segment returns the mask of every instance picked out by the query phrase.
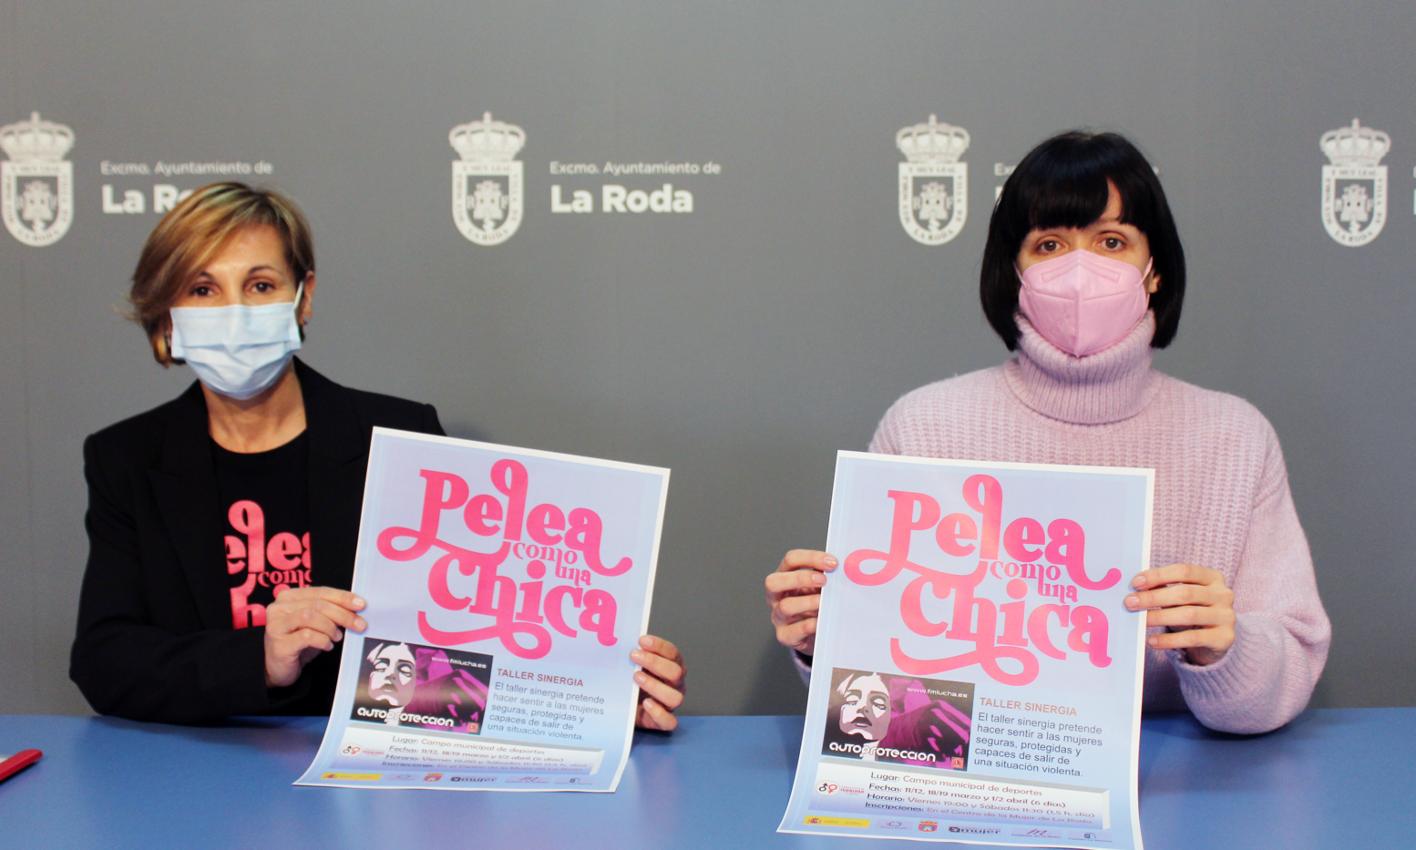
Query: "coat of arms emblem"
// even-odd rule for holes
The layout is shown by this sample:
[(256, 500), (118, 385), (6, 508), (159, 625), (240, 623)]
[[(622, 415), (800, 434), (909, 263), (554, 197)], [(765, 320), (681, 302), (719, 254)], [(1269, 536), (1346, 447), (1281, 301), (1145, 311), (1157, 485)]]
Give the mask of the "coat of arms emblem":
[(74, 134), (70, 127), (44, 120), (35, 111), (29, 120), (0, 127), (0, 144), (8, 158), (0, 166), (0, 204), (6, 229), (21, 243), (36, 247), (48, 246), (63, 237), (71, 224), (73, 215), (72, 164), (64, 159), (74, 143)]
[(1340, 244), (1352, 247), (1364, 245), (1375, 239), (1383, 229), (1387, 210), (1387, 168), (1379, 162), (1390, 149), (1391, 141), (1388, 133), (1361, 126), (1356, 118), (1351, 125), (1326, 132), (1321, 136), (1320, 147), (1330, 162), (1322, 168), (1322, 219), (1328, 234)]
[(932, 246), (948, 243), (963, 229), (967, 218), (967, 164), (958, 161), (969, 145), (970, 137), (965, 129), (940, 122), (932, 113), (927, 122), (903, 128), (897, 134), (895, 143), (907, 161), (899, 164), (899, 218), (906, 232), (919, 243)]
[(449, 135), (449, 142), (460, 157), (452, 165), (452, 214), (457, 227), (467, 239), (478, 245), (488, 246), (500, 244), (513, 236), (521, 223), (523, 208), (523, 163), (514, 159), (526, 141), (525, 132), (519, 127), (492, 119), (491, 112), (486, 112), (482, 119), (454, 127)]

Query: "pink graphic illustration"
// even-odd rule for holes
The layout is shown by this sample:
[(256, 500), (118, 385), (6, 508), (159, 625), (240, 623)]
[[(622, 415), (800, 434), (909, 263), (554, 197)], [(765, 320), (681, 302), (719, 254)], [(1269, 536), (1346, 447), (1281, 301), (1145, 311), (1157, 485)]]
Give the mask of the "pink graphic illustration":
[(822, 754), (865, 761), (898, 763), (939, 769), (962, 770), (967, 767), (975, 686), (971, 683), (943, 681), (849, 669), (833, 669)]
[(480, 733), (488, 702), (492, 658), (486, 655), (371, 638), (366, 641), (351, 719), (382, 724), (476, 734)]

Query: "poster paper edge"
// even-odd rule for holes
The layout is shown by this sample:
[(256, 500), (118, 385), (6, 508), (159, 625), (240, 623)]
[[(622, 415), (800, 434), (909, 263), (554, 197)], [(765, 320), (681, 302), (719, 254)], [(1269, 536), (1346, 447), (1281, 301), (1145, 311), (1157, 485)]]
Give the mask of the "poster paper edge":
[[(644, 473), (659, 478), (660, 484), (654, 542), (652, 546), (639, 635), (644, 634), (649, 622), (671, 470), (667, 468), (552, 452), (376, 426), (371, 432), (363, 489), (366, 494), (374, 465), (374, 455), (382, 436), (451, 445), (469, 445), (496, 453), (522, 454), (540, 458), (575, 462), (597, 467)], [(631, 711), (619, 763), (610, 782), (603, 788), (550, 789), (466, 788), (349, 784), (316, 781), (310, 777), (329, 738), (333, 721), (332, 715), (325, 718), (325, 729), (310, 764), (291, 785), (303, 787), (332, 787), (368, 790), (418, 790), (540, 792), (564, 791), (586, 793), (613, 793), (617, 790), (629, 758), (637, 713), (636, 703)], [(358, 586), (358, 568), (363, 537), (364, 510), (361, 496), (360, 523), (357, 534), (351, 588)], [(339, 671), (334, 694), (341, 693), (346, 671), (343, 655), (350, 643), (342, 641)], [(638, 687), (630, 677), (631, 704)]]

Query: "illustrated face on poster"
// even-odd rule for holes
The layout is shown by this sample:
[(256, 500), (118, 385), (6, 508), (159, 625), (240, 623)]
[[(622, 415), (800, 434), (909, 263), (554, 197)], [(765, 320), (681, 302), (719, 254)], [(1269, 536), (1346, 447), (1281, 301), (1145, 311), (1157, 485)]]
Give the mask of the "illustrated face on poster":
[(822, 748), (822, 755), (963, 771), (967, 767), (974, 692), (973, 684), (840, 668), (832, 670), (832, 687)]
[(370, 648), (363, 658), (351, 719), (372, 723), (475, 734), (480, 734), (487, 710), (492, 663), (491, 656), (417, 644), (368, 638), (365, 645)]
[(371, 667), (365, 679), (370, 698), (375, 702), (396, 708), (406, 705), (412, 697), (414, 690), (414, 660), (412, 651), (406, 643), (385, 644), (381, 642), (376, 644), (366, 659)]
[(858, 736), (868, 741), (877, 741), (884, 737), (890, 722), (889, 694), (882, 677), (877, 674), (858, 674), (851, 672), (834, 688), (841, 702), (837, 723), (838, 730), (844, 734)]

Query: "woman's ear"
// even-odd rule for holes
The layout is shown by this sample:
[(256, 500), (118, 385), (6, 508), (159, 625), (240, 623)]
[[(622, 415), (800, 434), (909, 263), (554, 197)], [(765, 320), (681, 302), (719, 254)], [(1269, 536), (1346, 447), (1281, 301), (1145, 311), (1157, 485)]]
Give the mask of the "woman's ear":
[(309, 322), (313, 315), (312, 301), (317, 285), (317, 280), (314, 271), (309, 271), (303, 282), (302, 302), (298, 309), (298, 322), (302, 327)]
[(172, 357), (172, 324), (169, 312), (159, 319), (151, 334), (150, 340), (157, 362), (165, 368), (173, 365), (174, 361)]

